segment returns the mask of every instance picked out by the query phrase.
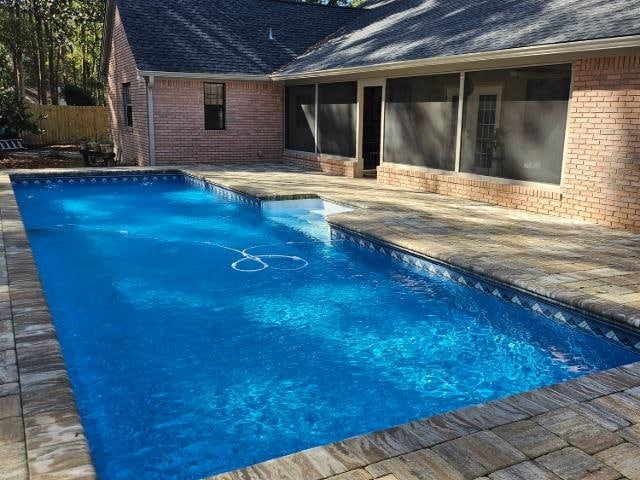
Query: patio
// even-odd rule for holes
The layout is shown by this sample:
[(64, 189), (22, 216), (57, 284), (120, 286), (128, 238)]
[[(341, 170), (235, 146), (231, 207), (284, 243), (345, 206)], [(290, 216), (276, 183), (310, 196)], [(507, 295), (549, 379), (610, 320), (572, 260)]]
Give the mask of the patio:
[[(315, 195), (357, 207), (353, 212), (332, 216), (332, 223), (499, 281), (621, 324), (640, 327), (640, 245), (637, 234), (437, 195), (381, 186), (370, 180), (326, 176), (281, 163), (254, 165), (226, 165), (187, 167), (180, 170), (207, 178), (211, 182), (264, 199)], [(222, 479), (385, 479), (472, 479), (487, 476), (492, 479), (532, 478), (593, 479), (640, 478), (640, 362), (562, 384), (522, 394), (296, 454), (218, 477)], [(93, 475), (88, 451), (28, 244), (6, 173), (0, 175), (0, 216), (3, 230), (0, 269), (0, 456), (12, 469), (13, 478), (87, 478)]]

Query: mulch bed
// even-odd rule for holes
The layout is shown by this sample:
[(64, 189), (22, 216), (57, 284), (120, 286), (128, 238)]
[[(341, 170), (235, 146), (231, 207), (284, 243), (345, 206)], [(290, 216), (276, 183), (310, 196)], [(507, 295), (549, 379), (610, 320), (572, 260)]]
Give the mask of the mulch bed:
[(73, 168), (80, 167), (84, 165), (82, 158), (79, 153), (77, 147), (64, 145), (62, 146), (54, 146), (45, 148), (31, 149), (19, 151), (0, 153), (0, 170), (13, 169), (29, 169), (52, 168)]

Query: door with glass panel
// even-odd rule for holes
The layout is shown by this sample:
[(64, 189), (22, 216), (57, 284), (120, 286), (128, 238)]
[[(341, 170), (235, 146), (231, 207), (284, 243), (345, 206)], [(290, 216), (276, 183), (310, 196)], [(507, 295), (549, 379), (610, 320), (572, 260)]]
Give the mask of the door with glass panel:
[(501, 86), (491, 86), (475, 87), (468, 103), (470, 108), (467, 114), (466, 143), (473, 146), (473, 158), (472, 169), (474, 173), (489, 175), (500, 175), (502, 156), (500, 145), (501, 121)]

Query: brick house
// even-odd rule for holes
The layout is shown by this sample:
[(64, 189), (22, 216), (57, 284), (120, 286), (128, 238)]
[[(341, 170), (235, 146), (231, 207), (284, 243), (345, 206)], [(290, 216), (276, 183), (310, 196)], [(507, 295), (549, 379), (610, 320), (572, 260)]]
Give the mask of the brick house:
[(369, 0), (367, 8), (354, 9), (305, 4), (280, 0), (108, 0), (101, 72), (107, 81), (112, 135), (125, 160), (144, 165), (155, 165), (284, 159), (333, 174), (357, 177), (375, 171), (380, 182), (640, 231), (640, 15), (640, 0), (583, 0), (577, 3), (558, 0), (487, 0), (483, 2), (414, 0)]

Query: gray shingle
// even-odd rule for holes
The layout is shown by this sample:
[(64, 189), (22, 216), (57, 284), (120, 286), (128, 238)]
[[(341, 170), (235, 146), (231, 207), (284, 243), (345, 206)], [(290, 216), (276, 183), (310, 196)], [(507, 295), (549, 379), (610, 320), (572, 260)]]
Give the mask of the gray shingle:
[(287, 74), (372, 65), (390, 62), (412, 60), (584, 40), (626, 36), (640, 34), (640, 0), (386, 0), (376, 0), (375, 6), (315, 48), (311, 49), (281, 69), (279, 74)]
[[(295, 2), (272, 0), (115, 0), (117, 4), (138, 68), (144, 70), (175, 72), (259, 75), (268, 74), (290, 61), (310, 47), (362, 14), (364, 10), (304, 4)], [(275, 41), (268, 40), (268, 28), (272, 28)]]

